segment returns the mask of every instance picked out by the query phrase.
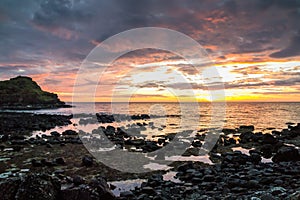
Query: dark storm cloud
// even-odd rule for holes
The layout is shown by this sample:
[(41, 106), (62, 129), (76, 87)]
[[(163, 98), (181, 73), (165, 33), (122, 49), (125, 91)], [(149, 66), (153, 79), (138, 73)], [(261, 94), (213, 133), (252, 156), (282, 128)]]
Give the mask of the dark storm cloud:
[[(212, 45), (218, 47), (210, 52), (219, 51), (226, 53), (254, 53), (282, 49), (274, 53), (270, 57), (279, 58), (300, 55), (300, 36), (295, 36), (295, 32), (299, 31), (300, 5), (299, 0), (258, 0), (248, 1), (226, 0), (205, 0), (201, 1), (187, 0), (174, 0), (170, 1), (152, 0), (54, 0), (30, 0), (26, 1), (10, 0), (1, 0), (0, 5), (0, 63), (23, 63), (27, 64), (50, 61), (56, 63), (74, 62), (79, 63), (92, 50), (95, 45), (92, 41), (100, 42), (109, 37), (120, 32), (133, 28), (148, 26), (156, 26), (175, 29), (192, 37), (203, 45)], [(74, 68), (79, 67), (74, 64)]]
[(80, 21), (85, 20), (91, 17), (92, 17), (90, 12), (85, 12), (85, 9), (80, 9), (80, 8), (76, 6), (78, 1), (64, 0), (47, 0), (43, 2), (42, 2), (40, 6), (40, 9), (34, 14), (33, 21), (38, 24), (48, 26), (54, 26), (58, 24), (62, 24), (66, 22), (66, 23), (72, 21)]
[(293, 38), (292, 39), (289, 45), (285, 48), (281, 50), (270, 55), (270, 57), (277, 58), (282, 58), (295, 56), (300, 55), (300, 35), (298, 35)]

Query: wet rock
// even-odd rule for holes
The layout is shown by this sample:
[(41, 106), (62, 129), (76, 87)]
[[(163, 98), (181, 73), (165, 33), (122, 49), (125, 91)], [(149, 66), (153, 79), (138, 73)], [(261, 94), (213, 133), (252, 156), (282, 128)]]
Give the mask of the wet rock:
[(11, 140), (11, 144), (14, 145), (25, 145), (28, 143), (24, 140)]
[(262, 142), (266, 144), (276, 144), (278, 141), (275, 137), (270, 134), (264, 134), (262, 138)]
[(252, 125), (248, 125), (250, 126), (242, 125), (244, 126), (240, 126), (238, 130), (240, 133), (250, 132), (254, 131), (254, 126)]
[(186, 157), (191, 156), (199, 156), (199, 149), (197, 148), (189, 148), (181, 155), (184, 156), (188, 156)]
[(193, 164), (190, 162), (186, 163), (185, 163), (179, 166), (178, 166), (177, 170), (180, 171), (184, 172), (185, 171), (191, 168), (193, 168)]
[(115, 127), (109, 125), (109, 126), (106, 127), (105, 132), (106, 135), (114, 135), (116, 130)]
[(150, 116), (146, 114), (141, 114), (141, 119), (144, 119), (142, 120), (146, 119), (150, 119)]
[(201, 141), (193, 141), (192, 144), (193, 147), (201, 147), (202, 145)]
[(298, 192), (295, 192), (287, 197), (289, 198), (287, 199), (294, 200), (299, 200), (300, 198), (300, 191), (296, 191)]
[(113, 115), (102, 114), (100, 113), (96, 113), (96, 115), (98, 122), (103, 123), (113, 123), (115, 120)]
[(161, 145), (165, 143), (165, 138), (159, 138), (158, 140), (158, 144)]
[(145, 141), (145, 145), (141, 146), (141, 148), (142, 148), (144, 152), (150, 152), (160, 149), (160, 148), (155, 141)]
[(228, 141), (230, 144), (236, 144), (236, 140), (233, 138), (229, 138)]
[(14, 146), (12, 147), (14, 151), (18, 151), (17, 152), (22, 150), (24, 148), (21, 146)]
[(131, 198), (135, 197), (135, 195), (130, 191), (125, 191), (120, 193), (120, 197)]
[(63, 132), (62, 135), (70, 136), (74, 135), (78, 135), (78, 133), (76, 131), (72, 130), (67, 130)]
[(273, 162), (277, 162), (294, 161), (298, 161), (300, 160), (300, 156), (299, 152), (296, 148), (292, 147), (283, 147), (278, 150), (278, 151), (274, 156), (272, 159)]
[(275, 196), (277, 196), (278, 195), (286, 192), (286, 189), (285, 189), (281, 187), (274, 187), (270, 189), (271, 194)]
[(273, 146), (270, 144), (265, 144), (267, 145), (263, 145), (260, 150), (261, 152), (263, 157), (267, 158), (271, 158), (272, 156), (273, 150)]
[(65, 170), (59, 169), (57, 171), (56, 169), (53, 173), (56, 175), (60, 175), (65, 173)]
[(60, 158), (57, 158), (54, 160), (56, 164), (60, 165), (64, 165), (66, 163), (63, 157), (58, 157)]
[(56, 131), (52, 131), (50, 134), (52, 135), (50, 136), (59, 137), (60, 137), (60, 133)]
[(143, 193), (150, 195), (155, 195), (156, 193), (156, 192), (152, 187), (146, 186), (148, 187), (143, 187), (142, 190)]
[(291, 126), (291, 131), (299, 131), (300, 129), (300, 124), (299, 122), (296, 126), (292, 127)]
[(253, 163), (258, 164), (260, 161), (261, 163), (262, 158), (261, 157), (258, 153), (252, 153), (251, 155), (250, 153), (250, 158)]
[(57, 199), (59, 194), (60, 188), (60, 184), (58, 180), (51, 177), (51, 176), (44, 174), (30, 174), (28, 175), (22, 179), (15, 197), (16, 200), (31, 200), (29, 199), (36, 200), (53, 200)]
[(206, 175), (203, 177), (203, 181), (207, 182), (211, 182), (215, 180), (215, 176), (213, 175)]
[(11, 135), (10, 140), (22, 140), (26, 139), (23, 135), (28, 135), (33, 131), (43, 130), (41, 131), (49, 130), (57, 126), (62, 126), (66, 125), (71, 124), (70, 118), (71, 120), (72, 116), (72, 115), (68, 116), (56, 115), (38, 114), (26, 113), (15, 113), (11, 112), (7, 113), (5, 112), (1, 112), (0, 115), (0, 133), (3, 133), (5, 135)]
[(93, 190), (93, 191), (97, 193), (100, 199), (110, 200), (114, 200), (115, 198), (115, 197), (112, 193), (110, 189), (108, 184), (107, 184), (106, 180), (105, 180), (101, 177), (97, 177), (93, 179), (92, 179), (89, 185)]
[(227, 183), (229, 188), (232, 188), (237, 187), (241, 185), (241, 180), (236, 178), (231, 178), (229, 179), (228, 179)]
[(79, 200), (83, 199), (88, 200), (93, 200), (97, 198), (92, 198), (91, 195), (92, 194), (89, 187), (85, 185), (80, 186), (82, 187), (78, 187), (66, 188), (62, 189), (60, 193), (60, 199), (63, 200)]
[(260, 197), (261, 200), (276, 200), (273, 196), (273, 195), (269, 193), (264, 193), (266, 194), (262, 194)]
[(20, 178), (11, 178), (9, 179), (5, 179), (0, 181), (0, 195), (1, 199), (6, 200), (14, 200), (15, 198), (15, 196), (18, 190), (19, 185), (21, 181)]
[(93, 157), (89, 156), (85, 155), (87, 156), (83, 156), (82, 159), (82, 165), (86, 166), (87, 167), (91, 167), (93, 164)]
[(35, 167), (42, 167), (43, 165), (41, 162), (36, 160), (37, 159), (32, 159), (31, 162), (32, 166)]
[(53, 162), (46, 159), (41, 159), (41, 162), (43, 166), (46, 166), (51, 167), (55, 165)]
[(241, 133), (240, 137), (241, 143), (246, 143), (250, 141), (254, 138), (254, 134), (253, 133), (248, 131), (245, 131)]
[(110, 190), (108, 185), (104, 179), (100, 177), (99, 177), (92, 179), (90, 183), (87, 185), (82, 184), (78, 186), (72, 187), (63, 188), (60, 193), (60, 199), (63, 200), (83, 200), (81, 199), (90, 200), (96, 200), (100, 199), (107, 200), (113, 200), (116, 198), (115, 197)]
[(231, 134), (235, 134), (236, 133), (236, 129), (225, 128), (221, 131), (226, 135)]
[(134, 140), (129, 140), (125, 141), (126, 146), (127, 145), (140, 146), (145, 144), (145, 143), (144, 139), (136, 139)]
[(250, 189), (255, 188), (259, 187), (259, 181), (255, 180), (249, 180), (246, 185), (247, 188), (252, 188)]
[(247, 162), (251, 162), (250, 156), (248, 156), (244, 154), (243, 154), (239, 151), (235, 151), (232, 153), (230, 152), (222, 154), (222, 163), (229, 163), (242, 165), (246, 163)]
[(85, 181), (81, 176), (77, 175), (73, 177), (73, 181), (74, 185), (78, 185), (77, 186), (85, 183)]

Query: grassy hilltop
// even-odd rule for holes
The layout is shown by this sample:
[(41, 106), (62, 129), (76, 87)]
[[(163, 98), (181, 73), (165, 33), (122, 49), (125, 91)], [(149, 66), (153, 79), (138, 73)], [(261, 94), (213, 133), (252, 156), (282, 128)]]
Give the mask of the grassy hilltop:
[(34, 109), (51, 108), (66, 107), (67, 105), (58, 98), (57, 94), (43, 91), (39, 85), (29, 77), (21, 76), (16, 77), (9, 80), (0, 81), (0, 108), (9, 109)]

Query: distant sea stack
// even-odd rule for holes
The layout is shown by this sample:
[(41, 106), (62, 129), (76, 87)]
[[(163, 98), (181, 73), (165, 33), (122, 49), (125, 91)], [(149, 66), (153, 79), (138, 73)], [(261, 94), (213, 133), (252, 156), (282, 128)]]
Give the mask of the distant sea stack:
[(47, 109), (51, 108), (72, 107), (69, 105), (67, 105), (58, 98), (57, 94), (43, 91), (39, 85), (29, 77), (23, 76), (19, 76), (11, 79), (10, 80), (0, 81), (0, 109), (14, 109), (12, 110), (21, 109), (27, 109), (25, 110), (34, 109)]

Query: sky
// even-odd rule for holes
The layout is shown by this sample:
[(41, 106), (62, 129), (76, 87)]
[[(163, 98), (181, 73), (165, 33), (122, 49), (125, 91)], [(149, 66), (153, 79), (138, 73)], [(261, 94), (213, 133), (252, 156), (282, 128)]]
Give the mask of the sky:
[[(32, 77), (45, 90), (57, 93), (62, 101), (71, 101), (77, 74), (83, 61), (95, 47), (114, 35), (127, 30), (144, 27), (156, 27), (167, 28), (185, 34), (199, 43), (206, 51), (211, 63), (199, 70), (188, 63), (186, 59), (167, 51), (155, 49), (143, 49), (128, 53), (120, 57), (108, 66), (96, 65), (100, 68), (106, 70), (98, 80), (86, 80), (83, 89), (88, 90), (97, 85), (94, 99), (87, 98), (83, 91), (81, 101), (109, 101), (114, 97), (118, 101), (122, 101), (129, 95), (132, 101), (188, 101), (194, 98), (199, 101), (212, 101), (216, 100), (237, 101), (300, 101), (300, 0), (164, 0), (28, 0), (24, 1), (14, 0), (0, 0), (0, 80), (5, 80), (19, 75)], [(221, 79), (216, 81), (211, 76), (208, 84), (204, 75), (211, 67), (216, 68)], [(219, 97), (220, 88), (209, 88), (216, 83), (223, 83), (225, 97)], [(130, 44), (125, 42), (121, 42), (110, 48), (111, 52)], [(192, 91), (194, 97), (189, 97)], [(218, 95), (211, 95), (214, 91)]]

